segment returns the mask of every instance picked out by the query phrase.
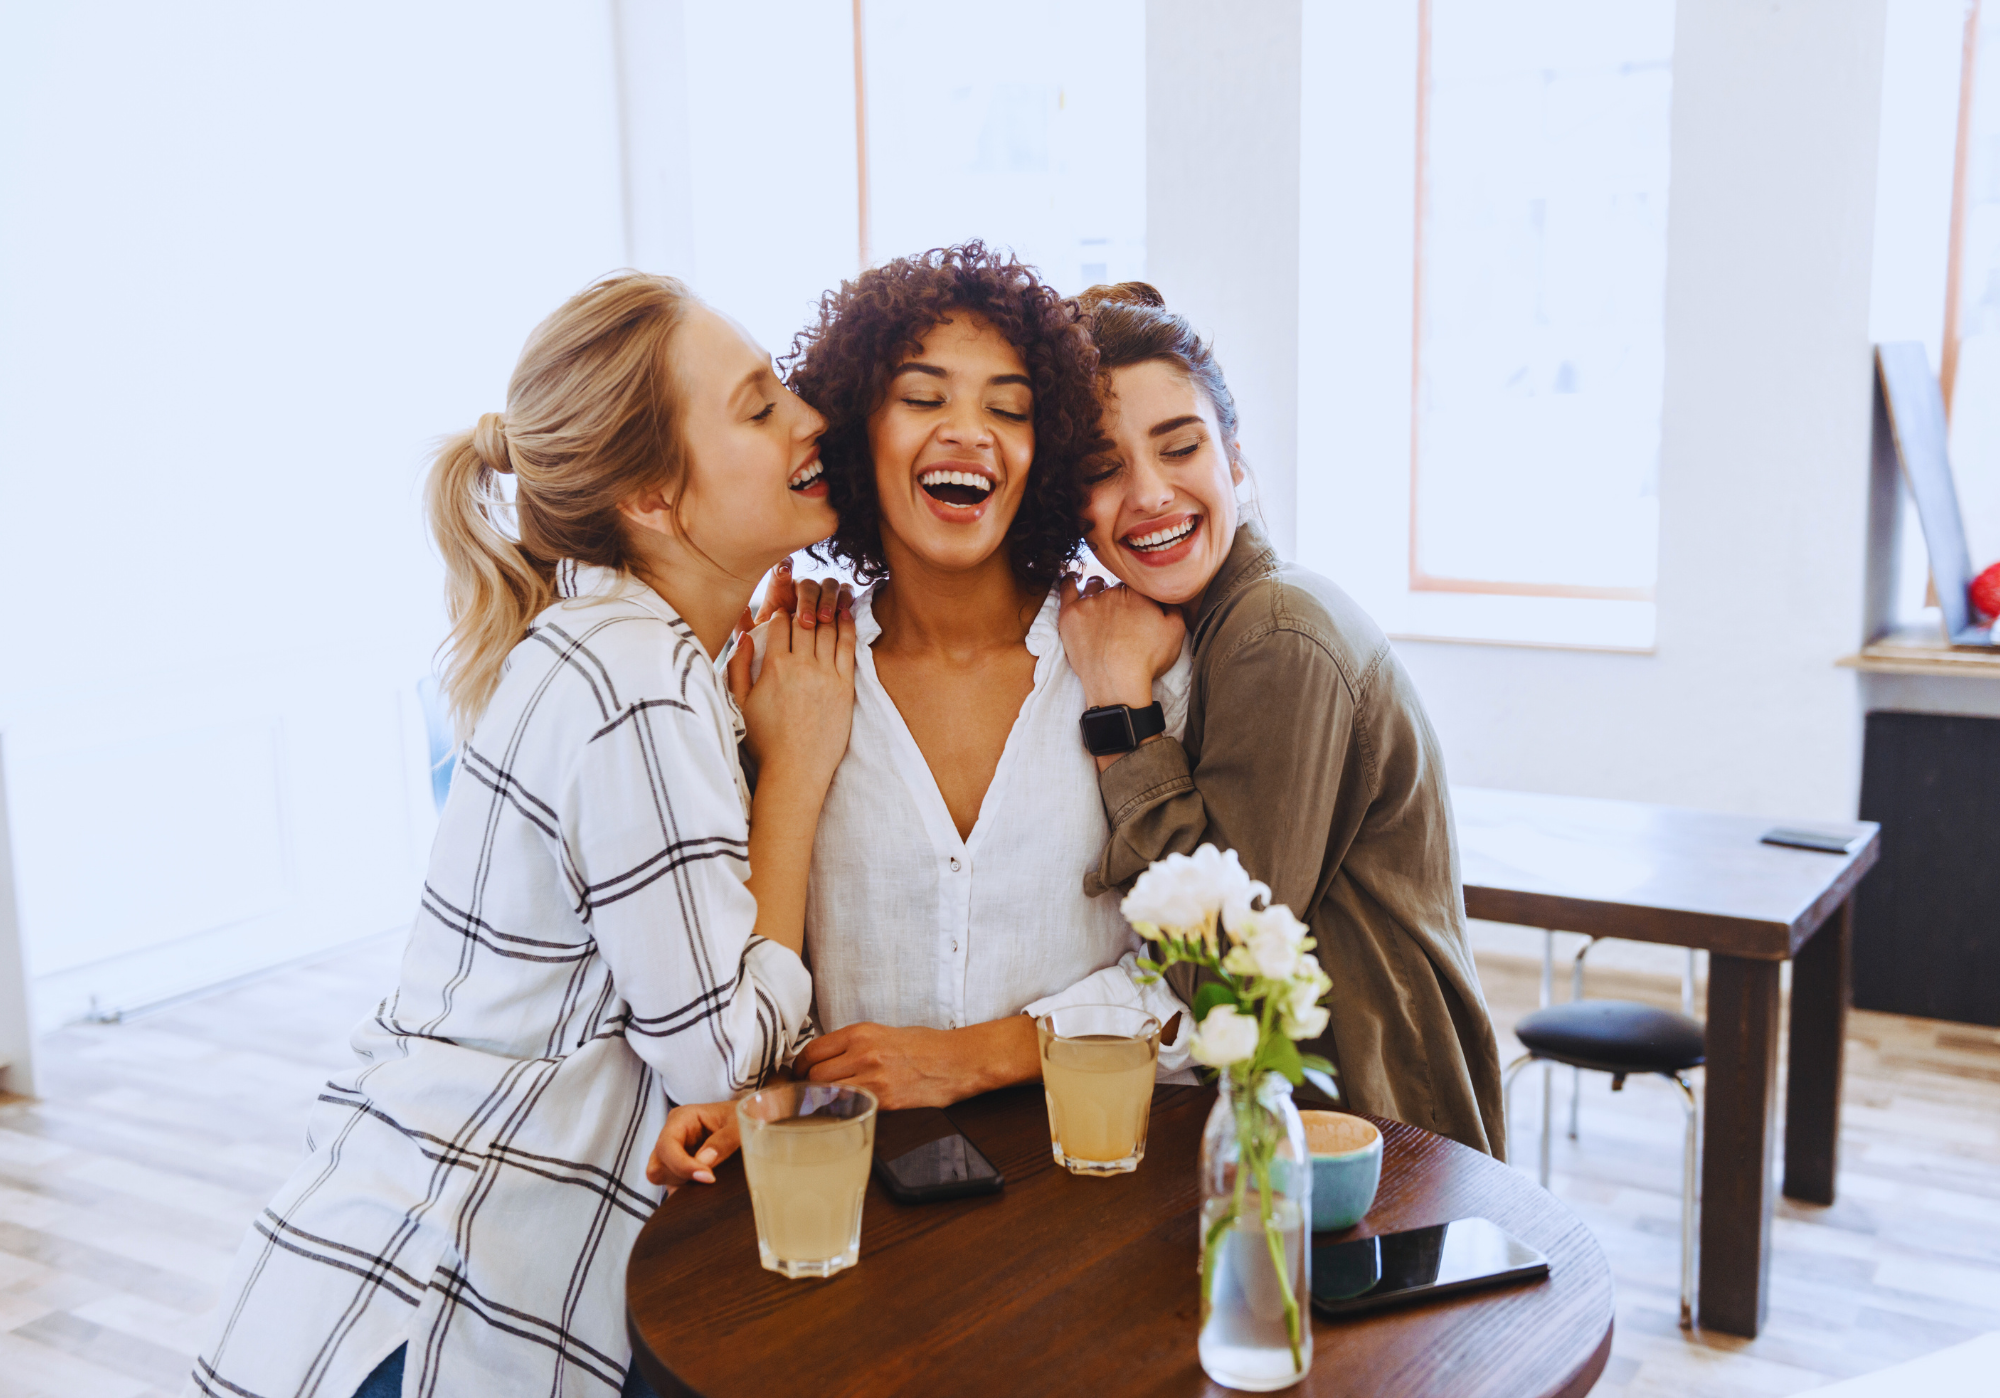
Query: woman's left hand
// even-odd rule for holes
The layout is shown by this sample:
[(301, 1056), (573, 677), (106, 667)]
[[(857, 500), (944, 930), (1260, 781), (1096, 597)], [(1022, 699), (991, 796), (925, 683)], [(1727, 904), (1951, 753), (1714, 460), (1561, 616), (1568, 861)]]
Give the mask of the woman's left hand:
[(706, 1183), (714, 1183), (713, 1167), (738, 1149), (741, 1137), (734, 1102), (681, 1105), (672, 1109), (647, 1162), (646, 1177), (652, 1184), (665, 1185), (669, 1194), (691, 1180)]
[(1165, 606), (1122, 584), (1106, 586), (1101, 578), (1091, 577), (1080, 586), (1072, 576), (1061, 583), (1060, 631), (1067, 659), (1084, 684), (1087, 702), (1093, 706), (1124, 704), (1140, 708), (1152, 702), (1152, 682), (1179, 659), (1186, 628), (1179, 609)]
[(882, 1109), (947, 1106), (993, 1088), (1031, 1079), (1040, 1073), (1033, 1023), (1024, 1015), (950, 1031), (918, 1027), (895, 1028), (868, 1022), (854, 1023), (809, 1041), (794, 1061), (793, 1071), (810, 1081), (865, 1088), (875, 1095)]

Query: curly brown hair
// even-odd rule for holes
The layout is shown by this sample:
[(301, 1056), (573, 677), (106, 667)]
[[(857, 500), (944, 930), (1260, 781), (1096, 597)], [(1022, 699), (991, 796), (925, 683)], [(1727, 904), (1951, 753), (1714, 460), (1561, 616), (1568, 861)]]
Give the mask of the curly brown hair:
[(1098, 356), (1075, 307), (1043, 282), (1033, 268), (976, 240), (895, 260), (863, 272), (822, 297), (816, 323), (799, 332), (783, 361), (790, 388), (828, 419), (820, 451), (840, 527), (813, 555), (841, 560), (865, 583), (888, 575), (866, 422), (884, 400), (892, 367), (920, 349), (923, 336), (956, 311), (976, 313), (988, 320), (1022, 357), (1032, 389), (1035, 452), (1022, 504), (1008, 531), (1009, 560), (1016, 577), (1028, 587), (1054, 583), (1082, 546), (1083, 463), (1102, 450), (1095, 384)]

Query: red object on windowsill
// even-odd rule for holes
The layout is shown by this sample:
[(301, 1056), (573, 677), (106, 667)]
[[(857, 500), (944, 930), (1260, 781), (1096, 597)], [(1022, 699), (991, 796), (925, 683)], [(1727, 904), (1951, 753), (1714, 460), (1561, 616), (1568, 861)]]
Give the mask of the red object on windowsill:
[(2000, 618), (2000, 563), (1995, 563), (1984, 570), (1970, 585), (1968, 590), (1969, 600), (1974, 609), (1988, 618)]

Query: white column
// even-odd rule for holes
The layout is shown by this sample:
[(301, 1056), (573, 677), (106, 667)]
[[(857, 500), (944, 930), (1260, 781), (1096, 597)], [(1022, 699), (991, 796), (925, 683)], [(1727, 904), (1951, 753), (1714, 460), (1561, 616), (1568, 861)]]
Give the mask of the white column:
[(1298, 423), (1298, 349), (1301, 0), (1148, 0), (1146, 22), (1147, 104), (1147, 278), (1212, 341), (1240, 411), (1243, 446), (1257, 484), (1263, 516), (1281, 554), (1294, 554)]
[(624, 188), (624, 225), (627, 263), (635, 269), (697, 280), (692, 209), (685, 25), (682, 0), (612, 0)]

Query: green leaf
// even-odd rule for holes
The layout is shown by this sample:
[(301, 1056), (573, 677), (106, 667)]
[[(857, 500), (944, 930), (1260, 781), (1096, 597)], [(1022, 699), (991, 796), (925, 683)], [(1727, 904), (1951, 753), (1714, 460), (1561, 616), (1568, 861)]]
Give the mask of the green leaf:
[(1301, 1053), (1299, 1057), (1302, 1066), (1307, 1069), (1314, 1070), (1329, 1076), (1337, 1076), (1337, 1069), (1331, 1061), (1322, 1056), (1315, 1054)]
[(1211, 982), (1200, 987), (1191, 1010), (1198, 1025), (1216, 1005), (1225, 1004), (1240, 1007), (1241, 1003), (1238, 997), (1228, 985), (1218, 982)]
[(1262, 1069), (1279, 1073), (1295, 1086), (1303, 1082), (1303, 1063), (1295, 1042), (1280, 1034), (1269, 1037), (1260, 1056)]

